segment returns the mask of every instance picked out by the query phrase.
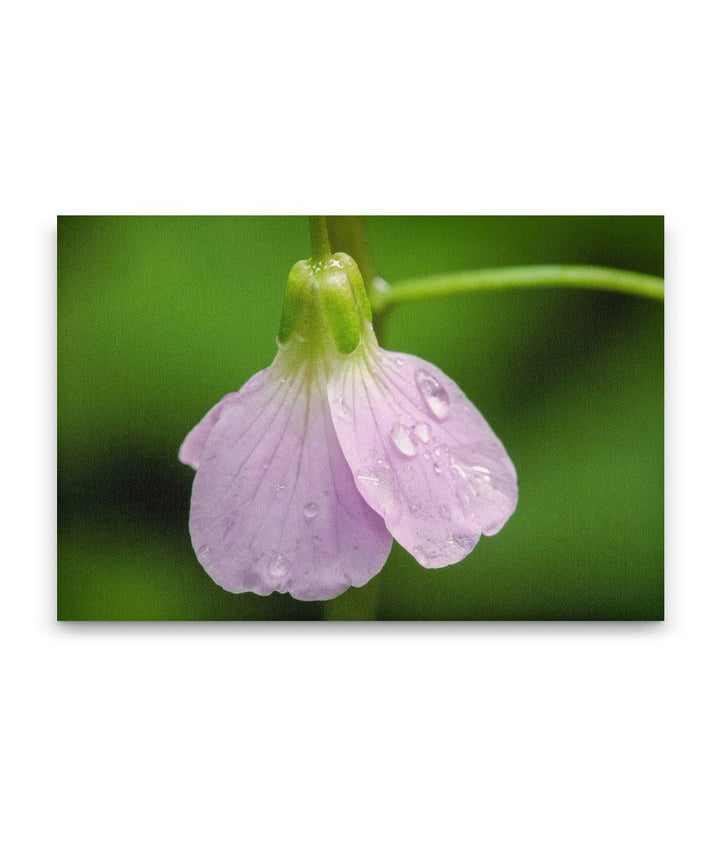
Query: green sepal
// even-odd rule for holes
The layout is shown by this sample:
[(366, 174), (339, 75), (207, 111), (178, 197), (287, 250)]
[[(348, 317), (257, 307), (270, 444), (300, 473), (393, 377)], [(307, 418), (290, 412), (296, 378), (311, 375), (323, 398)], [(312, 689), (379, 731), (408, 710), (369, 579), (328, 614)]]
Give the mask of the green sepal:
[(322, 260), (311, 259), (297, 262), (290, 271), (285, 289), (280, 326), (277, 339), (280, 344), (285, 344), (293, 337), (297, 337), (312, 347), (323, 347), (330, 337), (341, 354), (350, 354), (358, 347), (366, 319), (371, 320), (371, 309), (360, 271), (352, 258), (344, 253), (337, 253)]
[(358, 266), (352, 257), (343, 252), (339, 252), (334, 254), (333, 258), (341, 262), (350, 282), (354, 294), (357, 302), (367, 320), (372, 321), (372, 309), (361, 273)]
[(334, 340), (339, 352), (345, 354), (351, 353), (357, 348), (360, 338), (360, 315), (355, 299), (351, 283), (346, 271), (337, 267), (327, 267), (317, 275), (323, 311), (331, 330)]
[(284, 295), (278, 340), (281, 344), (287, 342), (301, 317), (304, 306), (309, 298), (308, 285), (310, 279), (313, 275), (312, 267), (306, 259), (297, 262), (292, 268), (288, 276)]

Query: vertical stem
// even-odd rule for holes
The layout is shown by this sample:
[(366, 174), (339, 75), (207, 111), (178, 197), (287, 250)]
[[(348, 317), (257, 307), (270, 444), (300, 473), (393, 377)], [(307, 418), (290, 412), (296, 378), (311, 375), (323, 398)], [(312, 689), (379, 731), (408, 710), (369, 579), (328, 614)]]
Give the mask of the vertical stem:
[(327, 225), (327, 218), (323, 216), (309, 216), (312, 259), (317, 262), (323, 261), (329, 258), (331, 251)]
[(364, 218), (356, 216), (333, 216), (327, 218), (331, 245), (335, 251), (345, 252), (353, 258), (358, 265), (367, 289), (372, 289), (375, 276), (375, 271), (365, 227)]

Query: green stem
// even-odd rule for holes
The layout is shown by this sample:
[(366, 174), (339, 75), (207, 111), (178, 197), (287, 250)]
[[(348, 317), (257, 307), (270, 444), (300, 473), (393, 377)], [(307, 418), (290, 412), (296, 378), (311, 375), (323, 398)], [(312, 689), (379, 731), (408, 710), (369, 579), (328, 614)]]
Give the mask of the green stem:
[(367, 289), (372, 289), (375, 276), (375, 271), (364, 222), (364, 218), (357, 216), (332, 216), (327, 218), (331, 245), (334, 250), (344, 252), (351, 256), (355, 261), (359, 268)]
[(310, 216), (309, 218), (311, 245), (311, 253), (313, 261), (320, 262), (327, 260), (331, 256), (330, 242), (327, 225), (327, 218), (322, 216)]
[(371, 296), (373, 309), (380, 313), (395, 305), (409, 301), (481, 291), (494, 291), (507, 288), (565, 287), (606, 290), (662, 300), (664, 296), (664, 283), (662, 278), (618, 269), (576, 265), (539, 265), (470, 271), (410, 279), (398, 282), (384, 291), (374, 291)]

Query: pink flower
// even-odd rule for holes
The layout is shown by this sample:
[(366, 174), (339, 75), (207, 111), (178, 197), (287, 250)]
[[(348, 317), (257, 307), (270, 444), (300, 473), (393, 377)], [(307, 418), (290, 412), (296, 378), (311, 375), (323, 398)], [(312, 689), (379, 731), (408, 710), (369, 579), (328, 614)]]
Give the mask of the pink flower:
[(379, 347), (369, 319), (369, 306), (358, 269), (350, 257), (338, 253), (321, 263), (299, 262), (291, 272), (285, 297), (278, 353), (271, 366), (252, 377), (239, 391), (225, 396), (188, 435), (180, 450), (180, 460), (197, 469), (192, 491), (190, 533), (199, 561), (215, 581), (230, 592), (287, 592), (300, 600), (327, 600), (354, 586), (362, 586), (383, 568), (394, 538), (424, 566), (435, 569), (461, 560), (474, 548), (482, 534), (494, 535), (513, 513), (517, 502), (516, 474), (512, 462), (484, 418), (453, 381), (434, 366), (412, 355), (388, 352)]

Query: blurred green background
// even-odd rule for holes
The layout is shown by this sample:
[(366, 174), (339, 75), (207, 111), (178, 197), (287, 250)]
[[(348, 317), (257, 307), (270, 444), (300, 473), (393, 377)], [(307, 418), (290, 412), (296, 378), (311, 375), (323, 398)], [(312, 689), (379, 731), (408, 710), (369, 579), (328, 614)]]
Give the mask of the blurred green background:
[[(292, 263), (309, 255), (307, 220), (299, 217), (59, 217), (58, 222), (58, 618), (66, 620), (322, 619), (323, 604), (296, 602), (287, 595), (231, 595), (214, 584), (196, 561), (187, 530), (193, 470), (178, 463), (177, 453), (184, 436), (213, 404), (273, 360), (284, 282)], [(376, 582), (379, 619), (660, 619), (663, 615), (663, 305), (658, 302), (610, 293), (540, 289), (469, 295), (399, 307), (387, 318), (385, 347), (421, 355), (455, 379), (491, 423), (517, 467), (520, 495), (517, 512), (497, 536), (482, 539), (473, 553), (461, 563), (439, 570), (422, 569), (397, 543)], [(583, 262), (663, 275), (663, 221), (661, 217), (373, 217), (366, 221), (378, 273), (390, 281), (448, 271), (519, 264)]]

